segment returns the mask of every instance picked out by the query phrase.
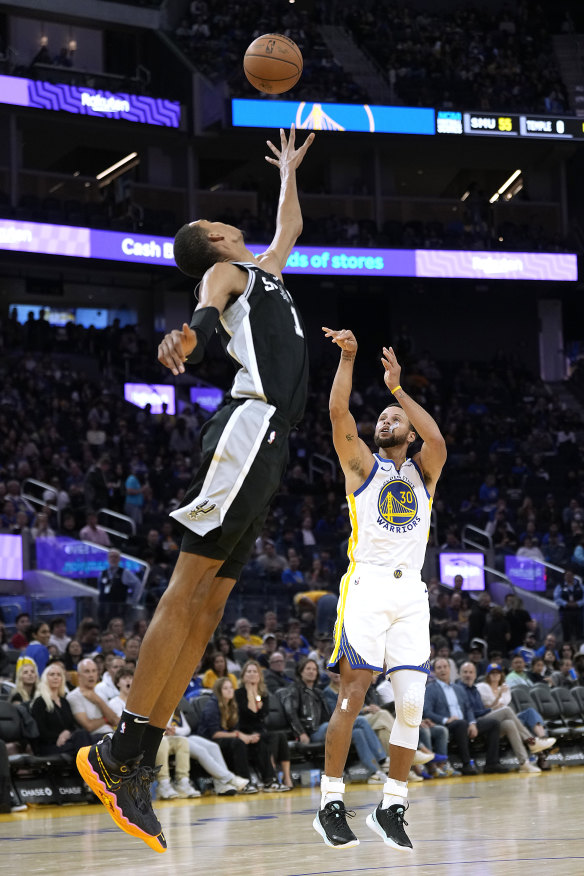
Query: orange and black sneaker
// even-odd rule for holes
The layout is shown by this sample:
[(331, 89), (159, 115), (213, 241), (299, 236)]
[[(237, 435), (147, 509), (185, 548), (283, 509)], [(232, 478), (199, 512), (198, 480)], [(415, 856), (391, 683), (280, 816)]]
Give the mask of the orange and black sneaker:
[(157, 770), (140, 766), (141, 757), (126, 763), (116, 762), (111, 753), (111, 736), (107, 735), (96, 744), (79, 749), (76, 759), (77, 767), (83, 779), (100, 799), (119, 828), (132, 836), (140, 838), (155, 851), (162, 853), (166, 851), (167, 845), (161, 826), (152, 808), (150, 790), (150, 784), (155, 778)]

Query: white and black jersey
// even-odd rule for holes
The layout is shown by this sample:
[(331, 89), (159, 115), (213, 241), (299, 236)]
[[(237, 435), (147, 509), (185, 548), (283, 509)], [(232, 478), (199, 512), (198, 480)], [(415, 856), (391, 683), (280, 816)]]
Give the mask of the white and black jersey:
[(227, 353), (236, 366), (237, 371), (230, 393), (233, 399), (257, 398), (273, 406), (293, 425), (302, 418), (307, 397), (308, 357), (304, 328), (292, 297), (279, 279), (252, 263), (234, 262), (236, 266), (249, 274), (246, 288), (222, 314), (218, 331)]

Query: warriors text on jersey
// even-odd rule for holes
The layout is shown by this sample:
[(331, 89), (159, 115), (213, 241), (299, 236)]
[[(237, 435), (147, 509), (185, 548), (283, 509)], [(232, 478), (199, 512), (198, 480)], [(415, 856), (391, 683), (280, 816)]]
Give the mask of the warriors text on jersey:
[(373, 468), (365, 482), (348, 498), (352, 528), (352, 534), (349, 546), (349, 557), (353, 562), (384, 566), (399, 567), (420, 573), (423, 566), (430, 523), (431, 500), (419, 467), (412, 459), (405, 460), (398, 472), (393, 461), (376, 454)]
[(221, 316), (218, 331), (227, 353), (238, 369), (231, 390), (233, 399), (257, 398), (273, 406), (293, 425), (302, 418), (306, 401), (308, 374), (308, 355), (304, 329), (293, 299), (279, 279), (252, 263), (234, 263), (237, 267), (248, 273), (248, 282), (245, 291), (228, 306)]

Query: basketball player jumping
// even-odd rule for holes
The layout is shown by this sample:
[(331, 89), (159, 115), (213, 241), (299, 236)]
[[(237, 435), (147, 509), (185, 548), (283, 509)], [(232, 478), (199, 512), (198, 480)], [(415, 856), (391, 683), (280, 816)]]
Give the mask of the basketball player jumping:
[[(430, 654), (428, 596), (421, 575), (429, 529), (432, 498), (446, 457), (446, 446), (435, 420), (399, 386), (401, 369), (392, 348), (383, 350), (384, 381), (396, 400), (380, 413), (373, 438), (378, 450), (374, 455), (360, 438), (349, 405), (357, 343), (352, 331), (322, 329), (342, 350), (329, 402), (335, 448), (345, 476), (352, 529), (348, 552), (350, 565), (340, 584), (334, 647), (328, 668), (339, 668), (341, 679), (337, 705), (329, 724), (326, 740), (325, 771), (321, 781), (321, 807), (312, 824), (328, 846), (347, 848), (360, 844), (346, 821), (343, 775), (354, 719), (359, 714), (374, 672), (386, 671), (391, 679), (395, 698), (396, 718), (389, 745), (390, 767), (381, 802), (365, 821), (390, 847), (408, 851), (413, 848), (404, 828), (407, 805), (407, 778), (417, 747)], [(420, 451), (408, 459), (408, 447), (416, 440), (416, 431), (424, 441)]]
[(285, 287), (281, 273), (303, 226), (296, 184), (296, 171), (314, 138), (313, 133), (296, 149), (294, 126), (288, 138), (281, 129), (281, 149), (267, 141), (273, 156), (265, 159), (280, 169), (281, 183), (276, 232), (270, 247), (256, 258), (246, 247), (241, 230), (223, 223), (200, 220), (184, 225), (175, 236), (174, 253), (178, 267), (188, 276), (202, 278), (197, 305), (190, 324), (166, 334), (158, 349), (158, 360), (176, 375), (202, 360), (208, 340), (217, 330), (237, 371), (231, 390), (231, 400), (206, 423), (202, 431), (202, 462), (186, 494), (183, 505), (171, 514), (184, 528), (180, 554), (170, 582), (144, 638), (130, 696), (115, 733), (78, 752), (77, 763), (82, 776), (107, 808), (118, 827), (143, 840), (158, 853), (166, 851), (166, 840), (152, 807), (149, 790), (157, 751), (168, 722), (184, 692), (205, 647), (222, 617), (225, 602), (264, 524), (271, 498), (277, 489), (288, 461), (288, 431), (303, 415), (307, 390), (308, 361), (305, 334), (293, 301)]

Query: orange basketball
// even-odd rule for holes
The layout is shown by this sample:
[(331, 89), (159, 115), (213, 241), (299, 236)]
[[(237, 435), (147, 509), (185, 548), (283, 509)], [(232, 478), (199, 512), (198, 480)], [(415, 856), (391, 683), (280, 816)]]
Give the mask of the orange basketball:
[(303, 67), (302, 55), (297, 45), (291, 39), (279, 34), (266, 34), (259, 37), (252, 42), (245, 52), (243, 66), (245, 75), (249, 82), (258, 90), (266, 93), (281, 94), (291, 89), (298, 81), (302, 73)]

